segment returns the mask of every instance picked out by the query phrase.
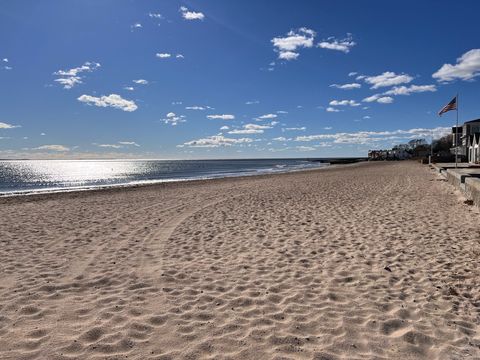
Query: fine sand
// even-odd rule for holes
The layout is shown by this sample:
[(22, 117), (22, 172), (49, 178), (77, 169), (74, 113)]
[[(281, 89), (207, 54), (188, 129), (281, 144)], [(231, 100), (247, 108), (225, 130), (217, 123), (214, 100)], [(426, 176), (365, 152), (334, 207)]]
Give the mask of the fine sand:
[(466, 205), (458, 192), (427, 167), (411, 162), (361, 164), (290, 174), (150, 186), (137, 188), (0, 199), (0, 359), (389, 359), (480, 359), (480, 213), (477, 207)]

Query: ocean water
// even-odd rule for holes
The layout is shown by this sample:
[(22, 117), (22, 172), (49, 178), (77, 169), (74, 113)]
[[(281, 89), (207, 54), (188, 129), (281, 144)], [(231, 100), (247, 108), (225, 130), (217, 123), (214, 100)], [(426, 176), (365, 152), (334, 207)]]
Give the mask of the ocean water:
[(0, 196), (46, 192), (81, 190), (100, 187), (123, 186), (162, 182), (242, 176), (295, 171), (327, 166), (327, 163), (305, 159), (247, 159), (243, 160), (8, 160), (0, 161)]

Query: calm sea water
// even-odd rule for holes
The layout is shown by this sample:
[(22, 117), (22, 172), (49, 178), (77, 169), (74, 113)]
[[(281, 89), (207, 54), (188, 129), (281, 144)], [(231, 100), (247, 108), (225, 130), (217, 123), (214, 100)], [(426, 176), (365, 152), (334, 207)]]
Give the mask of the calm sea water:
[(0, 161), (0, 196), (41, 192), (66, 191), (99, 187), (130, 185), (148, 183), (240, 176), (292, 171), (326, 166), (328, 164), (302, 159), (256, 159), (252, 160), (12, 160)]

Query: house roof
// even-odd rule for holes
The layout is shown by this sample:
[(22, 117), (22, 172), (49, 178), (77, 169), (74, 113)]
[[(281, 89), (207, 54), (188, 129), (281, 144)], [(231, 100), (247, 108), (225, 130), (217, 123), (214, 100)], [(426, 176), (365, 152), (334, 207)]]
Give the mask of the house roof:
[(473, 120), (467, 121), (463, 124), (466, 124), (478, 122), (480, 123), (480, 119), (475, 119)]

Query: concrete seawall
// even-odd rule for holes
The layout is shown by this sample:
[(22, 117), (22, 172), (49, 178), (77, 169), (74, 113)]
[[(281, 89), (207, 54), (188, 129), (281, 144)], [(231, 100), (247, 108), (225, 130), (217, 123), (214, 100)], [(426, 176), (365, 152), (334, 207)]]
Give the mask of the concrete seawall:
[(470, 177), (472, 178), (467, 178), (465, 181), (465, 192), (468, 198), (472, 200), (478, 206), (480, 206), (480, 178), (474, 178)]
[(439, 174), (446, 178), (447, 181), (458, 189), (462, 191), (467, 198), (473, 201), (476, 205), (480, 207), (480, 168), (468, 168), (464, 166), (457, 168), (451, 167), (450, 164), (431, 164), (432, 168), (439, 172)]

